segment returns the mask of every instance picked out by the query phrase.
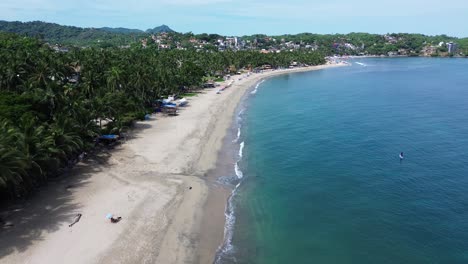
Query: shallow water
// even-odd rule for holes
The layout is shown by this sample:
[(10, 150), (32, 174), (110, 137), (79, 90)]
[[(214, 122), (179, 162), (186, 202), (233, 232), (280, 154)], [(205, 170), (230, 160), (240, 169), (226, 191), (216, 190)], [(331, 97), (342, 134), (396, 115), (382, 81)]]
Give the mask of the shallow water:
[[(232, 203), (236, 220), (233, 225), (232, 246), (219, 257), (219, 263), (468, 263), (468, 73), (468, 59), (399, 58), (395, 59), (362, 59), (353, 61), (352, 66), (311, 72), (291, 74), (275, 77), (264, 82), (249, 97), (238, 142), (244, 142), (239, 168), (244, 176)], [(398, 157), (399, 152), (405, 152), (405, 158), (401, 163)]]

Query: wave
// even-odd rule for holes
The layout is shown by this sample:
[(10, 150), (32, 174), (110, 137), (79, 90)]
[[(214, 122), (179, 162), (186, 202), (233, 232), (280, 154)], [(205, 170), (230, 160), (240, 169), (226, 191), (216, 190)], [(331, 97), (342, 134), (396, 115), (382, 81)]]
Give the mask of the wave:
[(239, 141), (241, 134), (241, 128), (242, 116), (245, 110), (244, 106), (243, 108), (241, 108), (237, 115), (236, 120), (237, 126), (238, 124), (237, 134), (236, 138), (232, 141), (234, 143)]
[(260, 85), (266, 80), (263, 80), (258, 83), (256, 85), (254, 89), (251, 93), (252, 94), (256, 94)]
[[(225, 209), (225, 217), (224, 236), (223, 243), (219, 247), (217, 251), (214, 263), (218, 264), (222, 263), (224, 259), (229, 258), (233, 258), (234, 246), (232, 243), (234, 229), (236, 221), (235, 210), (234, 199), (237, 194), (238, 189), (243, 181), (239, 181), (236, 185), (228, 199)], [(238, 164), (236, 161), (235, 169), (239, 179), (242, 179), (242, 175), (243, 175), (242, 171), (238, 168)]]
[(244, 144), (245, 146), (244, 142), (241, 142), (240, 145), (239, 153), (238, 153), (240, 160), (243, 156), (243, 154)]
[(235, 167), (235, 173), (238, 179), (242, 179), (243, 178), (243, 174), (242, 170), (240, 170), (238, 163), (239, 162), (236, 162)]
[(359, 62), (355, 62), (355, 63), (364, 67), (367, 66), (365, 63)]
[(224, 237), (224, 241), (218, 249), (215, 259), (214, 263), (219, 264), (234, 251), (234, 247), (232, 243), (234, 227), (236, 221), (234, 203), (234, 198), (237, 193), (237, 190), (241, 183), (238, 183), (228, 199), (225, 210), (225, 218)]
[[(234, 167), (235, 173), (237, 177), (237, 183), (231, 194), (228, 199), (225, 210), (225, 219), (224, 236), (223, 243), (219, 247), (217, 251), (214, 263), (217, 264), (222, 263), (224, 259), (229, 258), (233, 258), (232, 254), (234, 250), (234, 247), (232, 243), (234, 228), (236, 222), (235, 211), (234, 199), (237, 194), (237, 191), (240, 186), (242, 182), (243, 177), (243, 173), (239, 166), (239, 162), (241, 162), (243, 155), (243, 150), (246, 142), (241, 142), (239, 146), (238, 159)], [(238, 132), (238, 137), (240, 137), (240, 126)]]
[(241, 142), (238, 154), (239, 158), (237, 162), (235, 164), (235, 172), (238, 179), (242, 179), (243, 177), (243, 173), (240, 169), (239, 167), (239, 163), (242, 159), (243, 156), (244, 142)]
[(236, 120), (239, 128), (241, 127), (242, 117), (243, 114), (245, 110), (245, 108), (242, 108), (237, 115)]
[(231, 142), (238, 142), (239, 138), (240, 140), (241, 132), (241, 128), (239, 125), (238, 129), (236, 139), (235, 139)]

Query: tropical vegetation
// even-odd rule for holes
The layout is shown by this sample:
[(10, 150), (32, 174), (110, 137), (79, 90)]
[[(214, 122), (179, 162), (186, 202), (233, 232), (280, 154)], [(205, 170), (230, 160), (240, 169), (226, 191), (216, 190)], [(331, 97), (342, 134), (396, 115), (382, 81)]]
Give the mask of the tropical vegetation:
[(0, 19), (0, 31), (19, 34), (25, 36), (34, 37), (50, 43), (51, 44), (82, 46), (105, 47), (115, 46), (114, 47), (129, 45), (136, 42), (149, 34), (155, 34), (163, 32), (175, 32), (165, 25), (146, 30), (146, 31), (136, 29), (116, 28), (110, 28), (106, 27), (102, 28), (84, 28), (72, 26), (65, 26), (53, 23), (48, 23), (39, 21), (25, 22), (13, 21), (15, 22), (1, 21)]
[(135, 120), (142, 119), (153, 110), (154, 103), (168, 95), (179, 95), (198, 88), (206, 78), (215, 78), (231, 72), (235, 73), (241, 69), (254, 68), (267, 64), (273, 67), (288, 67), (293, 61), (311, 65), (324, 64), (324, 56), (317, 52), (301, 51), (263, 54), (257, 51), (227, 51), (223, 52), (187, 50), (158, 50), (157, 45), (144, 48), (139, 45), (127, 49), (113, 48), (73, 48), (66, 52), (55, 51), (38, 39), (7, 33), (0, 33), (0, 138), (0, 199), (13, 199), (26, 196), (48, 180), (61, 174), (65, 168), (72, 166), (83, 152), (93, 150), (98, 136), (105, 134), (118, 134), (132, 125)]
[[(326, 55), (383, 55), (394, 54), (415, 56), (424, 55), (429, 56), (423, 51), (428, 47), (436, 47), (436, 51), (430, 55), (447, 55), (445, 43), (452, 42), (458, 45), (458, 54), (468, 56), (468, 38), (460, 38), (443, 35), (431, 36), (420, 34), (397, 33), (381, 34), (360, 33), (338, 34), (323, 34), (301, 33), (293, 35), (282, 35), (272, 36), (257, 34), (238, 38), (240, 44), (234, 49), (249, 50), (272, 50), (270, 51), (295, 49), (302, 50), (316, 50)], [(164, 44), (171, 49), (193, 49), (216, 50), (220, 49), (220, 40), (225, 41), (227, 37), (217, 34), (207, 34), (179, 33), (164, 25), (143, 31), (138, 29), (116, 28), (83, 28), (36, 21), (32, 22), (14, 22), (0, 21), (0, 31), (14, 33), (40, 39), (52, 45), (60, 45), (80, 47), (126, 47), (134, 45), (140, 45), (142, 40), (149, 40), (157, 34), (164, 33), (168, 34), (166, 38), (158, 40), (160, 44)]]

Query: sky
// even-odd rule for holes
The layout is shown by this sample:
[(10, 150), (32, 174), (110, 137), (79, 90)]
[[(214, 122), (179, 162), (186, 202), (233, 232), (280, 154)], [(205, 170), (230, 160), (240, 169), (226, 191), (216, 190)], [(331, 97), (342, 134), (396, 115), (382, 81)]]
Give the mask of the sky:
[(384, 33), (421, 33), (429, 35), (445, 34), (458, 37), (468, 37), (468, 0), (451, 0), (447, 1), (433, 0), (289, 0), (282, 1), (270, 0), (143, 0), (136, 1), (112, 0), (0, 0), (0, 20), (15, 21), (32, 21), (37, 20), (81, 27), (120, 27), (146, 29), (165, 24), (178, 32), (211, 33), (240, 36), (261, 33), (270, 35), (291, 34), (306, 32), (328, 34), (356, 32)]

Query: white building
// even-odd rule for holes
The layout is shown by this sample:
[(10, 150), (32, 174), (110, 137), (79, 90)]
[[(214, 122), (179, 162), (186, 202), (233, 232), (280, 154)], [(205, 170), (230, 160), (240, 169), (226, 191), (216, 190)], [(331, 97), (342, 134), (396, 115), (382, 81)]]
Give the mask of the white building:
[(456, 52), (458, 47), (457, 48), (457, 44), (452, 42), (448, 42), (447, 44), (447, 48), (449, 53), (454, 53)]

